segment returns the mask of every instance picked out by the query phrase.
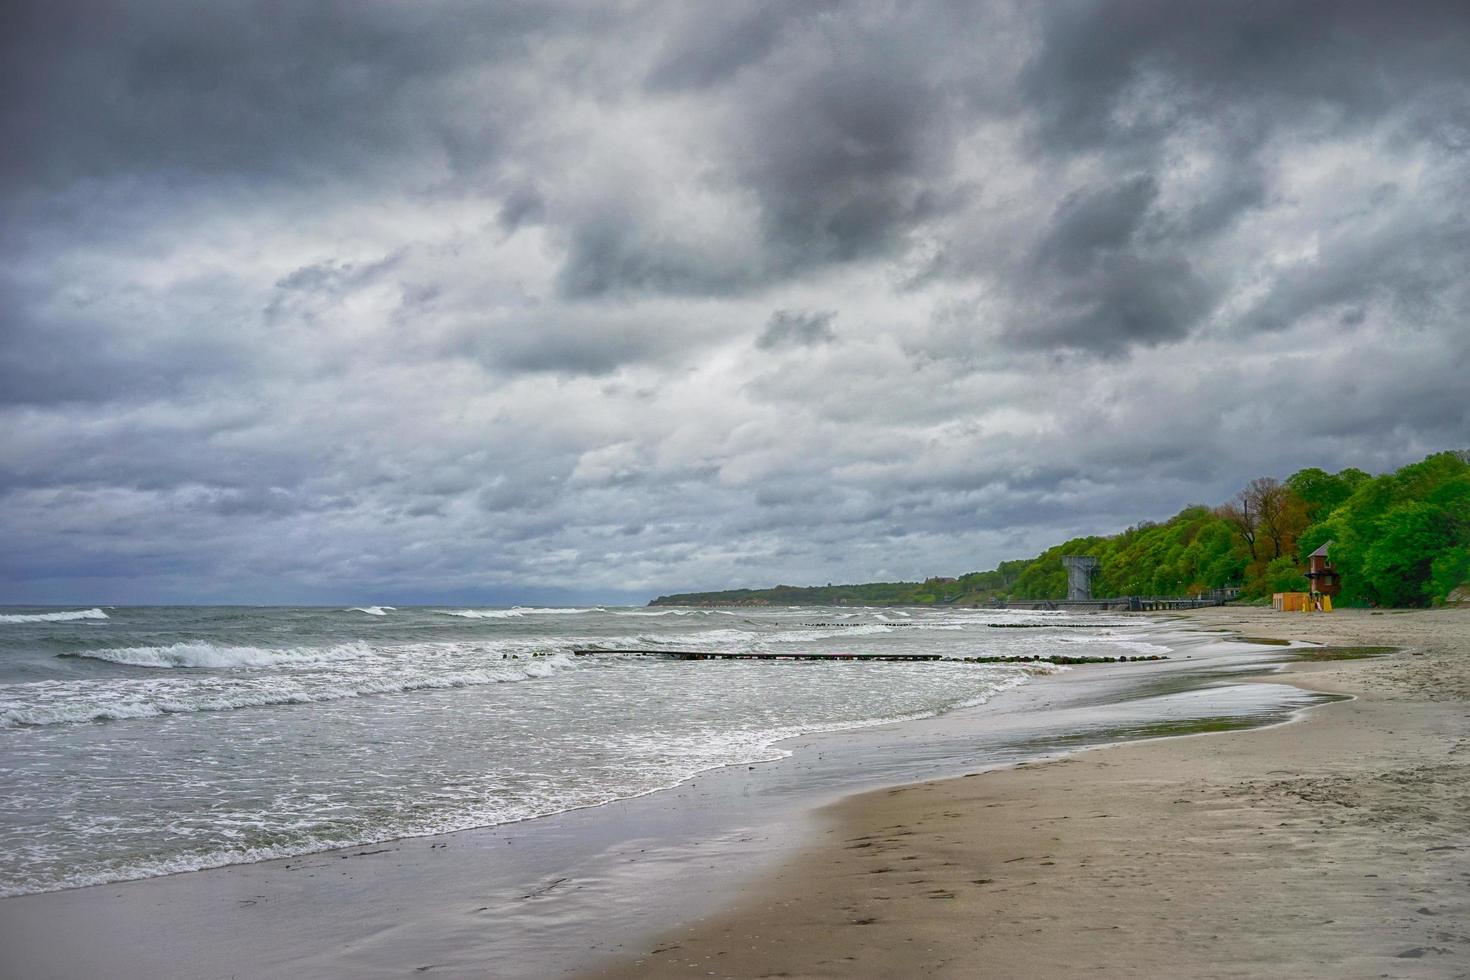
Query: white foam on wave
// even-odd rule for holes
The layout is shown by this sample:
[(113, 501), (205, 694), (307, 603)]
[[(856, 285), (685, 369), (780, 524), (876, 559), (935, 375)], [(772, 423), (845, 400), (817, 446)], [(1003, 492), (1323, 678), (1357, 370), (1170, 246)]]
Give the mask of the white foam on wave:
[(1169, 654), (1172, 648), (1165, 646), (1123, 638), (1113, 635), (1080, 636), (1069, 636), (1047, 637), (1045, 642), (1054, 643), (1092, 645), (1105, 645), (1132, 651), (1141, 654)]
[(219, 646), (206, 642), (180, 642), (165, 646), (124, 647), (82, 651), (68, 656), (102, 660), (123, 665), (150, 668), (217, 669), (265, 667), (301, 664), (310, 664), (359, 658), (373, 653), (371, 648), (362, 643), (351, 643), (322, 648), (301, 647), (276, 649), (247, 646)]
[(647, 617), (684, 616), (696, 614), (705, 615), (711, 614), (712, 610), (690, 609), (665, 609), (661, 610), (614, 611), (612, 615), (630, 617)]
[(462, 688), (545, 678), (586, 665), (563, 653), (530, 659), (513, 659), (491, 667), (448, 670), (404, 671), (390, 659), (382, 672), (369, 676), (344, 675), (330, 678), (324, 683), (300, 683), (288, 675), (251, 682), (231, 681), (204, 687), (178, 680), (143, 683), (126, 688), (95, 682), (45, 682), (0, 686), (0, 729), (6, 728), (154, 718), (172, 714), (184, 714), (281, 705), (325, 703), (365, 696), (425, 690)]
[(760, 636), (758, 632), (736, 628), (714, 628), (683, 634), (664, 633), (660, 634), (651, 633), (643, 634), (633, 638), (633, 642), (649, 645), (672, 645), (676, 647), (739, 644), (747, 644)]
[(680, 634), (671, 633), (661, 634), (647, 633), (628, 639), (612, 639), (606, 645), (613, 649), (630, 644), (676, 648), (728, 648), (735, 652), (747, 652), (760, 649), (769, 644), (789, 644), (813, 642), (827, 639), (877, 635), (895, 632), (895, 627), (890, 624), (873, 623), (831, 628), (813, 627), (779, 630), (771, 632), (737, 628), (715, 628)]
[[(972, 676), (977, 672), (993, 677), (982, 690), (948, 703), (930, 705), (916, 710), (883, 712), (864, 718), (847, 718), (807, 724), (795, 723), (761, 729), (706, 733), (697, 744), (684, 746), (686, 751), (692, 750), (704, 759), (672, 783), (636, 793), (640, 795), (675, 786), (700, 773), (727, 766), (774, 761), (791, 756), (792, 752), (779, 743), (797, 737), (841, 731), (853, 731), (897, 723), (924, 719), (986, 704), (995, 696), (1026, 683), (1031, 677), (1070, 670), (1064, 666), (1037, 663), (1021, 665), (964, 665), (963, 669)], [(674, 737), (655, 732), (624, 738), (624, 744), (647, 743), (649, 751), (663, 754)], [(842, 665), (861, 669), (867, 665)]]
[(440, 610), (441, 614), (470, 619), (498, 619), (519, 618), (524, 614), (520, 611), (514, 609), (502, 610)]
[[(929, 717), (985, 703), (998, 694), (1025, 683), (1030, 675), (1047, 672), (1043, 665), (966, 667), (965, 673), (990, 675), (983, 689), (951, 702), (857, 718), (845, 718), (813, 723), (791, 723), (702, 734), (698, 739), (681, 738), (677, 733), (651, 732), (619, 738), (622, 746), (648, 742), (644, 755), (658, 763), (633, 779), (610, 784), (584, 785), (507, 800), (496, 798), (448, 811), (396, 815), (397, 819), (270, 843), (208, 846), (186, 852), (114, 861), (88, 867), (68, 866), (59, 876), (35, 875), (0, 883), (0, 897), (112, 882), (310, 854), (335, 849), (495, 825), (601, 805), (671, 789), (702, 773), (728, 766), (773, 761), (793, 754), (782, 742), (795, 737), (828, 732), (856, 730)], [(557, 655), (520, 666), (525, 677), (541, 676), (573, 664), (571, 657)], [(670, 745), (678, 745), (681, 751), (670, 756)]]
[(46, 622), (62, 622), (82, 620), (105, 620), (110, 618), (101, 608), (92, 608), (92, 609), (32, 614), (0, 614), (0, 623), (9, 624), (35, 623)]
[(1142, 654), (1168, 654), (1172, 651), (1170, 647), (1139, 641), (1125, 641), (1115, 641), (1115, 645)]
[(780, 643), (799, 643), (841, 637), (887, 634), (894, 631), (894, 627), (880, 623), (849, 626), (835, 629), (813, 628), (775, 633), (763, 638), (769, 642)]
[(471, 619), (499, 619), (518, 618), (529, 615), (566, 615), (602, 612), (602, 608), (563, 608), (516, 607), (508, 609), (484, 609), (438, 610), (441, 614)]
[(351, 612), (355, 611), (375, 616), (386, 616), (388, 611), (395, 611), (397, 607), (387, 606), (370, 606), (368, 607), (351, 607), (344, 611)]

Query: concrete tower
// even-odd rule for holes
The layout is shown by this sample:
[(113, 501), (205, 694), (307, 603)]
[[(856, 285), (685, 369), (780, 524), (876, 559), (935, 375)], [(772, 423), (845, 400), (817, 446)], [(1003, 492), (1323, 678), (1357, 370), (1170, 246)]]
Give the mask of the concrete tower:
[(1100, 561), (1096, 557), (1071, 555), (1062, 557), (1062, 562), (1068, 573), (1068, 601), (1087, 601), (1092, 599), (1091, 586), (1092, 577), (1100, 566)]

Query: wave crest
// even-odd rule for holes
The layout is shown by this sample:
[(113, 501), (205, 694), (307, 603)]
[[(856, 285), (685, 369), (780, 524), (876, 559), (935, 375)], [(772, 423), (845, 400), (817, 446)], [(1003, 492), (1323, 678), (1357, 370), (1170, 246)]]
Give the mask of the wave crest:
[(96, 659), (128, 666), (151, 668), (220, 669), (310, 664), (359, 658), (373, 652), (365, 643), (352, 643), (323, 648), (295, 648), (273, 649), (245, 646), (219, 646), (205, 642), (179, 642), (165, 646), (125, 647), (82, 651), (62, 656)]
[(371, 676), (334, 678), (324, 684), (281, 678), (253, 679), (231, 678), (228, 682), (202, 685), (175, 679), (136, 683), (121, 689), (90, 686), (77, 689), (52, 681), (30, 687), (24, 700), (16, 696), (19, 686), (7, 691), (0, 687), (0, 729), (27, 726), (40, 726), (151, 718), (167, 715), (222, 711), (278, 705), (325, 703), (360, 697), (424, 690), (459, 688), (537, 680), (586, 666), (565, 653), (530, 659), (517, 658), (501, 664), (469, 669), (415, 672), (387, 669)]
[(441, 614), (471, 619), (499, 619), (518, 618), (529, 615), (566, 615), (599, 612), (604, 611), (600, 608), (561, 608), (515, 607), (510, 609), (483, 609), (439, 610)]
[(0, 623), (11, 624), (49, 622), (61, 622), (81, 620), (105, 620), (110, 618), (101, 608), (91, 608), (84, 610), (67, 611), (32, 614), (0, 614)]

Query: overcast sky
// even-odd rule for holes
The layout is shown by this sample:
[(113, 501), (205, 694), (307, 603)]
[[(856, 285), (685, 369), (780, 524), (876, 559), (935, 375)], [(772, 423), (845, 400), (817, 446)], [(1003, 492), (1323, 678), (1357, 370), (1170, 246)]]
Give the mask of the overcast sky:
[(1455, 3), (910, 2), (8, 2), (0, 16), (0, 602), (406, 602), (633, 601), (684, 589), (910, 578), (988, 568), (1080, 533), (1105, 533), (1228, 497), (1251, 478), (1313, 466), (1381, 471), (1470, 441), (1470, 8)]

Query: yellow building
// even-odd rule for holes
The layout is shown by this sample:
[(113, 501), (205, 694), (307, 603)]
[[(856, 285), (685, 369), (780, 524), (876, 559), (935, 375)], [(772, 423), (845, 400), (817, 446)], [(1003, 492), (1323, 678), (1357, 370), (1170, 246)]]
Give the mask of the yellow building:
[(1282, 592), (1273, 594), (1273, 608), (1277, 611), (1300, 612), (1332, 612), (1331, 596), (1319, 593), (1293, 592)]

